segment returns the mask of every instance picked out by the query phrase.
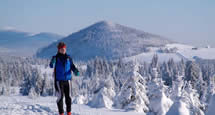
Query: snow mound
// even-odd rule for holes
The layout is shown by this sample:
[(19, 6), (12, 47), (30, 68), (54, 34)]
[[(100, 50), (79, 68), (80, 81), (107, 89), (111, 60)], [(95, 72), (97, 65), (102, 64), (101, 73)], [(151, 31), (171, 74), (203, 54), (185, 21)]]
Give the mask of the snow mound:
[(166, 114), (167, 115), (190, 115), (189, 110), (185, 103), (181, 101), (176, 101), (178, 102), (174, 102), (174, 103)]
[(76, 97), (75, 98), (73, 101), (73, 103), (78, 104), (85, 104), (86, 100), (86, 98), (82, 95), (80, 95)]
[(169, 109), (173, 103), (171, 99), (167, 98), (165, 94), (164, 94), (162, 91), (161, 96), (155, 98), (151, 101), (150, 102), (150, 107), (151, 107), (153, 111), (157, 113), (157, 115), (165, 115), (166, 113)]
[(103, 87), (103, 89), (102, 87), (98, 93), (94, 95), (93, 99), (89, 101), (88, 105), (92, 107), (99, 108), (105, 107), (110, 109), (111, 108), (112, 108), (113, 103), (112, 99), (115, 95), (115, 93), (113, 89), (109, 89), (105, 87)]

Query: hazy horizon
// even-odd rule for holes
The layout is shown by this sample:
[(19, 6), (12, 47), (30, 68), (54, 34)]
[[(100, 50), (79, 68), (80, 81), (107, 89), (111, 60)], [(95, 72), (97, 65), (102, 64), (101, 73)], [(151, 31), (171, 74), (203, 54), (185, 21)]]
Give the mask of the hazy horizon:
[(215, 13), (214, 15), (215, 7), (215, 1), (205, 0), (193, 0), (185, 1), (187, 0), (175, 1), (168, 0), (164, 1), (124, 1), (120, 0), (116, 1), (112, 0), (106, 1), (101, 1), (97, 0), (91, 1), (83, 1), (63, 0), (59, 1), (43, 0), (32, 1), (26, 0), (18, 1), (20, 0), (2, 0), (0, 3), (0, 18), (1, 16), (0, 27), (2, 29), (14, 29), (33, 33), (46, 32), (50, 32), (66, 36), (97, 22), (103, 20), (105, 20), (120, 24), (134, 28), (163, 36), (179, 42), (193, 45), (198, 46), (203, 46), (210, 45), (215, 47), (215, 31), (214, 33), (215, 27)]

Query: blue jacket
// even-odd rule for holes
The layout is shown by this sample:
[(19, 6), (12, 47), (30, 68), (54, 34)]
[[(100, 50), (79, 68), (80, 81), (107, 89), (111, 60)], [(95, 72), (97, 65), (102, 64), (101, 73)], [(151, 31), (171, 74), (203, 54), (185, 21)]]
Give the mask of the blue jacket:
[(79, 73), (78, 69), (77, 69), (73, 63), (72, 59), (69, 55), (65, 54), (65, 55), (58, 53), (57, 55), (52, 57), (50, 64), (51, 69), (52, 68), (55, 68), (54, 73), (55, 73), (55, 77), (56, 81), (64, 81), (71, 80), (72, 76), (71, 71), (73, 71), (75, 75), (78, 75)]

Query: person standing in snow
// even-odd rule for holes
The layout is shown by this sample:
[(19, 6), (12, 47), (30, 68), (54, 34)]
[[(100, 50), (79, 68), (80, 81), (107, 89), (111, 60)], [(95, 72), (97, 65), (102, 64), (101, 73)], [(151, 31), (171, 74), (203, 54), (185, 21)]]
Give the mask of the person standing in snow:
[(64, 115), (63, 102), (63, 98), (65, 95), (65, 101), (66, 105), (67, 115), (71, 115), (71, 106), (72, 102), (71, 93), (71, 86), (72, 70), (76, 76), (79, 76), (79, 72), (78, 70), (73, 63), (72, 58), (67, 54), (66, 53), (66, 45), (64, 42), (60, 42), (57, 47), (58, 49), (58, 51), (56, 55), (52, 57), (50, 64), (50, 67), (53, 68), (54, 68), (55, 88), (58, 99), (57, 97), (57, 104), (58, 110), (60, 115)]

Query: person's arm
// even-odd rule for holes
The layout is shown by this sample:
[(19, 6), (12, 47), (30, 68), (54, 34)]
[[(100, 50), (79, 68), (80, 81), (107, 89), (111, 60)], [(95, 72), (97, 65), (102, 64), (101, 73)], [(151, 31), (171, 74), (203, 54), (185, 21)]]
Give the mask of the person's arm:
[(71, 57), (70, 58), (71, 69), (77, 77), (78, 75), (79, 77), (79, 72), (77, 68), (75, 66)]
[(54, 68), (54, 66), (56, 62), (56, 57), (54, 55), (51, 60), (49, 66), (51, 67), (49, 68)]

